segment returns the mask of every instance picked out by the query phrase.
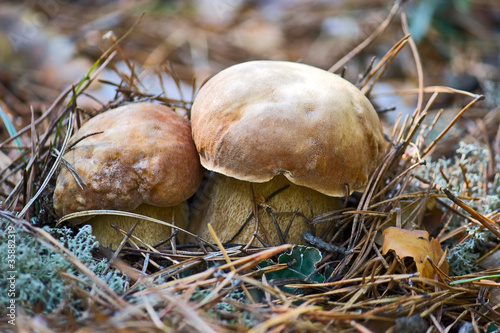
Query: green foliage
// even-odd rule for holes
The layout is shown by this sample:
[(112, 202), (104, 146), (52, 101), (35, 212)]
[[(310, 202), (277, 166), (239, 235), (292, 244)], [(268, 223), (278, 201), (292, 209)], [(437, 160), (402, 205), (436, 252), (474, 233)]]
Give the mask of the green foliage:
[(486, 333), (498, 333), (500, 330), (500, 328), (493, 323), (490, 323), (487, 328), (486, 331)]
[[(14, 268), (7, 260), (0, 261), (0, 270), (5, 274), (12, 271), (15, 276), (16, 304), (29, 313), (41, 313), (48, 314), (59, 308), (65, 308), (77, 313), (82, 306), (81, 300), (71, 297), (71, 285), (61, 277), (60, 273), (63, 272), (74, 275), (85, 282), (90, 284), (90, 280), (78, 272), (64, 256), (53, 251), (19, 228), (15, 228), (15, 246), (14, 250), (15, 258)], [(126, 281), (116, 270), (109, 270), (105, 275), (103, 272), (106, 266), (106, 261), (97, 261), (92, 258), (92, 250), (98, 246), (90, 226), (85, 224), (74, 236), (69, 228), (54, 228), (44, 227), (44, 230), (50, 233), (66, 247), (98, 276), (109, 284), (112, 289), (119, 293), (123, 292)], [(8, 237), (7, 228), (12, 226), (8, 221), (0, 218), (0, 251), (3, 255), (8, 253)], [(5, 308), (11, 299), (5, 292), (0, 295), (0, 307)], [(7, 290), (7, 281), (4, 277), (0, 282), (0, 290)]]
[[(278, 258), (278, 263), (282, 264), (284, 263), (288, 264), (287, 268), (277, 271), (264, 274), (268, 280), (287, 279), (297, 279), (308, 282), (316, 282), (321, 283), (325, 281), (325, 277), (318, 272), (315, 272), (317, 263), (322, 259), (322, 255), (318, 249), (310, 247), (298, 245), (299, 246), (293, 246), (291, 252), (282, 254)], [(270, 262), (263, 262), (259, 266), (264, 267), (272, 265)]]
[(409, 10), (410, 27), (410, 32), (415, 41), (420, 41), (425, 37), (431, 26), (444, 36), (459, 38), (461, 32), (455, 28), (455, 24), (449, 18), (450, 9), (465, 15), (470, 12), (470, 0), (422, 0), (410, 5), (411, 10)]
[[(0, 118), (5, 126), (10, 137), (11, 137), (15, 136), (17, 132), (16, 131), (15, 127), (12, 123), (8, 117), (4, 112), (0, 106)], [(19, 138), (16, 138), (14, 141), (15, 144), (18, 148), (22, 146), (22, 144)]]

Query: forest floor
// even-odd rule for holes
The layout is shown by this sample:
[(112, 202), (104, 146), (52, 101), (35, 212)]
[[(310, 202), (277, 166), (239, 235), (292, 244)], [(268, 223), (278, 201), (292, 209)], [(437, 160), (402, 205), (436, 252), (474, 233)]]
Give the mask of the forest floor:
[[(500, 61), (500, 5), (495, 0), (345, 1), (296, 0), (288, 1), (199, 0), (179, 1), (32, 0), (23, 2), (3, 1), (0, 5), (0, 224), (1, 235), (0, 328), (2, 332), (486, 332), (500, 332)], [(333, 238), (303, 246), (286, 245), (253, 249), (231, 244), (176, 246), (172, 240), (151, 248), (132, 241), (114, 252), (96, 244), (89, 228), (59, 223), (51, 203), (55, 182), (69, 134), (86, 120), (113, 107), (136, 101), (151, 101), (166, 104), (188, 117), (192, 103), (201, 85), (214, 74), (234, 64), (256, 59), (298, 61), (337, 73), (353, 83), (373, 102), (391, 146), (364, 193), (351, 196), (344, 208), (310, 218), (310, 223), (332, 223), (340, 229)], [(347, 248), (345, 253), (332, 252), (329, 243)]]

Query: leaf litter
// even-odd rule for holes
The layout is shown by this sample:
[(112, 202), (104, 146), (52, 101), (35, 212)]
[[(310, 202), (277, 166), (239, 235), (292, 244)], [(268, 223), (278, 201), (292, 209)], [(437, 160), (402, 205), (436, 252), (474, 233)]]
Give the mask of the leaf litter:
[[(181, 94), (169, 99), (162, 81), (168, 76), (180, 90), (184, 84), (169, 66), (163, 66), (145, 76), (129, 59), (120, 44), (127, 40), (127, 33), (118, 39), (111, 36), (110, 46), (83, 79), (63, 91), (39, 117), (0, 144), (1, 148), (12, 149), (14, 140), (21, 139), (22, 145), (16, 144), (16, 155), (2, 170), (2, 228), (14, 227), (18, 237), (32, 238), (45, 246), (45, 253), (59, 254), (72, 267), (72, 271), (57, 271), (69, 288), (69, 295), (47, 313), (39, 303), (18, 312), (17, 324), (20, 331), (75, 332), (195, 332), (321, 332), (325, 331), (402, 332), (414, 325), (416, 330), (446, 332), (470, 326), (486, 332), (500, 328), (497, 281), (500, 276), (498, 260), (482, 268), (479, 263), (499, 252), (498, 203), (477, 204), (498, 192), (500, 164), (498, 147), (478, 140), (468, 148), (470, 152), (487, 150), (490, 157), (487, 163), (437, 162), (433, 157), (465, 113), (476, 108), (482, 96), (463, 90), (441, 86), (425, 86), (419, 51), (408, 32), (401, 2), (396, 2), (387, 19), (370, 37), (330, 68), (339, 70), (378, 37), (383, 35), (392, 19), (400, 15), (404, 37), (358, 81), (361, 90), (370, 96), (385, 70), (409, 48), (417, 74), (418, 88), (390, 93), (416, 96), (417, 106), (413, 113), (396, 119), (388, 137), (392, 144), (383, 162), (372, 176), (365, 192), (354, 197), (347, 207), (311, 218), (310, 223), (328, 223), (338, 229), (333, 237), (321, 241), (344, 248), (345, 252), (286, 245), (269, 248), (252, 248), (200, 239), (200, 243), (171, 246), (169, 241), (154, 247), (145, 247), (132, 235), (129, 243), (111, 254), (106, 248), (91, 249), (93, 264), (108, 260), (105, 272), (89, 268), (89, 259), (84, 263), (80, 256), (43, 227), (57, 223), (50, 203), (56, 172), (64, 160), (62, 156), (73, 130), (89, 117), (79, 106), (79, 101), (104, 70), (114, 70), (120, 82), (101, 82), (115, 88), (114, 100), (103, 101), (101, 111), (133, 101), (155, 101), (175, 107), (178, 112), (188, 115), (191, 101)], [(465, 101), (449, 122), (434, 135), (430, 134), (436, 126), (440, 113), (429, 123), (428, 119), (442, 95), (460, 96)], [(123, 280), (122, 290), (111, 288), (105, 274), (110, 269)], [(445, 268), (459, 265), (471, 255), (470, 270), (457, 275)], [(163, 88), (153, 94), (147, 88), (154, 79)], [(434, 230), (425, 231), (428, 219), (433, 219)], [(3, 318), (0, 327), (10, 328)], [(118, 57), (125, 67), (116, 67)], [(68, 305), (77, 306), (81, 313), (76, 312)]]

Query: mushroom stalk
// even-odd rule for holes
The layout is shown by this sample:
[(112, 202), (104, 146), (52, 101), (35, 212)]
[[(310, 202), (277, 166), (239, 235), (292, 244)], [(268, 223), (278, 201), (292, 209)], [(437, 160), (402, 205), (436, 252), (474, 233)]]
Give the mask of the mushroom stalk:
[[(324, 236), (330, 230), (326, 224), (313, 225), (308, 222), (310, 218), (339, 208), (339, 198), (327, 196), (311, 189), (291, 183), (288, 179), (282, 175), (275, 176), (272, 180), (262, 183), (253, 183), (225, 176), (214, 172), (210, 177), (194, 211), (190, 229), (196, 232), (205, 239), (212, 239), (206, 225), (210, 222), (221, 241), (242, 244), (247, 244), (256, 235), (251, 244), (255, 246), (269, 245), (274, 246), (283, 243), (305, 244), (301, 236), (303, 231), (310, 231), (315, 234)], [(257, 217), (252, 215), (254, 203), (257, 210)]]
[[(98, 215), (89, 220), (86, 224), (90, 224), (97, 241), (104, 246), (116, 246), (121, 243), (125, 235), (111, 226), (114, 225), (127, 233), (137, 221), (137, 219), (118, 215)], [(185, 201), (175, 206), (169, 207), (160, 207), (144, 204), (129, 212), (142, 215), (164, 221), (179, 227), (185, 229), (187, 225), (188, 215), (188, 207)], [(131, 239), (141, 246), (143, 244), (136, 240), (135, 237), (152, 246), (168, 238), (174, 231), (171, 227), (161, 224), (148, 221), (140, 220), (135, 228)]]

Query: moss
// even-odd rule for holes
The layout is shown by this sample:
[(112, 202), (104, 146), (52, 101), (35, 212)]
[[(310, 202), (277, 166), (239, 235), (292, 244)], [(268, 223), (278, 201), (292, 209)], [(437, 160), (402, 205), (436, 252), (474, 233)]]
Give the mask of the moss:
[[(50, 314), (58, 308), (78, 313), (83, 304), (81, 300), (70, 296), (72, 285), (62, 278), (60, 273), (62, 272), (74, 275), (86, 283), (90, 283), (90, 280), (78, 272), (64, 256), (51, 250), (23, 230), (14, 226), (4, 219), (0, 218), (0, 254), (8, 254), (8, 229), (12, 230), (11, 234), (15, 234), (15, 262), (1, 261), (0, 268), (2, 272), (12, 272), (15, 277), (15, 294), (16, 304), (29, 313), (39, 313)], [(105, 275), (106, 260), (98, 261), (92, 258), (92, 250), (98, 246), (90, 226), (83, 226), (74, 236), (71, 229), (65, 228), (60, 229), (44, 227), (46, 231), (50, 233), (72, 252), (78, 259), (92, 270), (98, 276), (109, 284), (112, 289), (119, 293), (123, 292), (126, 281), (117, 270), (109, 270)], [(11, 298), (7, 293), (1, 293), (0, 298), (0, 307), (6, 307)], [(0, 290), (7, 290), (7, 280), (3, 278), (0, 282)]]

